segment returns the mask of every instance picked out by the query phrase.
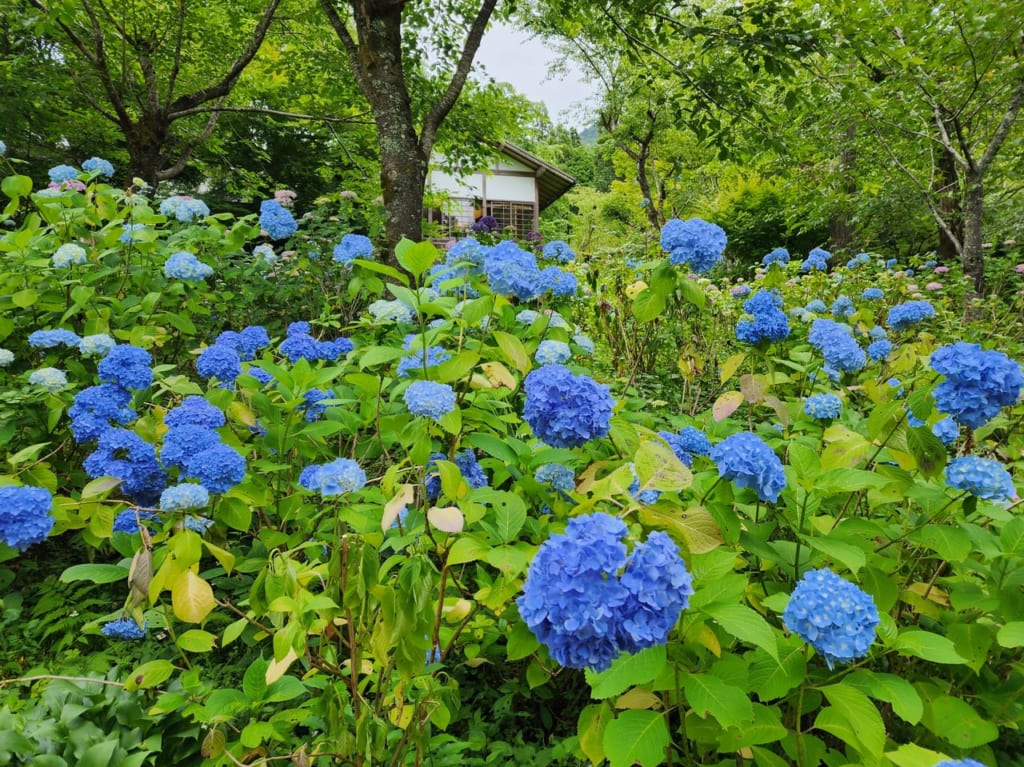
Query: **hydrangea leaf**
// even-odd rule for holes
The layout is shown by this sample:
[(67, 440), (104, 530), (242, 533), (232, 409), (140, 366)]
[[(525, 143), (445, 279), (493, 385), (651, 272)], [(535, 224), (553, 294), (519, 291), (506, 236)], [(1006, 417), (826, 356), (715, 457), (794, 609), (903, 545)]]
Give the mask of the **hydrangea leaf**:
[(603, 745), (603, 735), (609, 721), (613, 721), (613, 713), (607, 703), (587, 705), (581, 712), (578, 719), (577, 730), (581, 750), (593, 765), (600, 764), (605, 758), (605, 753)]
[(710, 713), (723, 727), (742, 726), (753, 719), (753, 707), (745, 691), (738, 687), (710, 674), (689, 674), (684, 681), (684, 688), (688, 704), (703, 719)]
[(789, 637), (782, 641), (780, 651), (775, 657), (760, 649), (754, 652), (749, 668), (749, 681), (751, 688), (757, 692), (758, 698), (762, 701), (771, 701), (780, 698), (803, 682), (806, 675), (806, 660), (804, 643), (795, 637)]
[(716, 422), (720, 422), (734, 413), (744, 402), (744, 397), (742, 393), (738, 391), (729, 391), (718, 397), (712, 408), (713, 417)]
[(666, 662), (666, 649), (664, 645), (656, 645), (631, 655), (624, 654), (615, 659), (607, 670), (599, 673), (590, 670), (586, 670), (586, 679), (591, 688), (591, 697), (600, 700), (619, 695), (631, 687), (653, 681), (664, 669)]
[(396, 260), (417, 279), (438, 259), (438, 253), (436, 247), (428, 240), (416, 243), (403, 238), (395, 248)]
[(729, 633), (739, 639), (762, 649), (774, 659), (778, 660), (778, 646), (773, 629), (761, 615), (749, 607), (739, 604), (724, 604), (720, 603), (707, 606), (703, 611), (714, 619)]
[(99, 584), (116, 582), (125, 579), (128, 575), (128, 569), (120, 565), (106, 564), (82, 564), (69, 567), (60, 575), (60, 582), (67, 583), (84, 580)]
[(639, 482), (638, 492), (653, 490), (665, 492), (679, 492), (691, 486), (692, 474), (676, 456), (672, 449), (662, 442), (655, 440), (648, 440), (640, 444), (634, 460)]
[(724, 541), (720, 527), (710, 513), (704, 507), (692, 506), (682, 513), (674, 512), (668, 513), (652, 507), (643, 507), (638, 512), (640, 521), (646, 526), (665, 530), (675, 540), (681, 544), (690, 555), (707, 553), (719, 547)]
[(634, 316), (639, 322), (644, 323), (650, 322), (656, 318), (664, 311), (666, 304), (666, 298), (649, 287), (641, 290), (633, 300), (632, 307), (632, 312)]
[(901, 632), (893, 642), (891, 646), (902, 654), (917, 657), (934, 663), (949, 664), (962, 664), (967, 661), (956, 652), (954, 644), (947, 638), (927, 631), (911, 629)]
[(726, 360), (722, 365), (720, 371), (720, 383), (725, 384), (740, 368), (746, 359), (746, 354), (741, 352), (733, 355)]
[(663, 762), (666, 748), (669, 744), (669, 734), (664, 715), (650, 711), (625, 711), (612, 721), (608, 722), (603, 735), (602, 742), (606, 757), (612, 767), (630, 767), (638, 763), (643, 767), (656, 767)]
[(503, 331), (494, 331), (493, 336), (505, 360), (517, 370), (524, 375), (530, 371), (532, 367), (530, 356), (522, 342), (518, 337)]
[[(884, 724), (881, 716), (876, 707), (865, 694), (847, 685), (832, 685), (821, 689), (831, 705), (832, 714), (826, 721), (836, 727), (835, 734), (862, 752), (875, 757), (880, 756), (884, 749), (886, 737)], [(836, 714), (852, 729), (854, 734), (854, 743), (846, 737), (831, 718)], [(819, 728), (830, 731), (829, 726)], [(824, 713), (830, 709), (824, 709), (819, 716)], [(818, 721), (814, 726), (819, 727)]]
[(933, 767), (943, 760), (943, 754), (919, 746), (915, 744), (904, 744), (894, 751), (885, 753), (885, 758), (898, 767)]
[(999, 728), (993, 723), (981, 717), (975, 709), (963, 700), (947, 695), (943, 695), (926, 702), (925, 712), (922, 722), (930, 730), (958, 748), (965, 749), (972, 749), (994, 741), (999, 737)]
[(465, 521), (461, 511), (456, 507), (452, 506), (444, 507), (440, 507), (434, 506), (427, 511), (427, 518), (431, 525), (440, 530), (447, 533), (457, 533), (462, 531)]
[(196, 623), (201, 623), (216, 605), (211, 586), (191, 569), (179, 575), (171, 586), (172, 606), (176, 617), (185, 622)]
[(998, 630), (997, 639), (1000, 646), (1007, 648), (1014, 648), (1024, 646), (1024, 621), (1014, 621), (1006, 624)]

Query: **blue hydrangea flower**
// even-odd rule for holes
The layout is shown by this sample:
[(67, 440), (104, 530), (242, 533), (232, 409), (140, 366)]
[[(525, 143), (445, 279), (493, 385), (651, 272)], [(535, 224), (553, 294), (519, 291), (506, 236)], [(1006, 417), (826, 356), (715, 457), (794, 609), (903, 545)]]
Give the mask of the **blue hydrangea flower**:
[(160, 519), (155, 512), (131, 508), (120, 512), (114, 519), (112, 531), (130, 534), (134, 534), (139, 532), (139, 525), (140, 521), (147, 526), (151, 533), (153, 530), (148, 527), (148, 522), (156, 522)]
[(973, 759), (965, 758), (966, 759), (947, 760), (943, 760), (936, 764), (935, 767), (987, 767), (987, 765)]
[(705, 456), (709, 455), (712, 449), (711, 443), (703, 432), (693, 426), (688, 426), (676, 433), (665, 431), (659, 431), (658, 435), (667, 442), (678, 459), (688, 467), (692, 466), (693, 457), (698, 455)]
[(197, 508), (201, 508), (209, 505), (210, 499), (208, 489), (201, 484), (183, 483), (168, 488), (160, 495), (159, 508), (166, 512), (180, 511)]
[(568, 344), (561, 341), (546, 339), (540, 343), (535, 353), (534, 359), (539, 365), (556, 364), (561, 364), (570, 360), (572, 356), (571, 350)]
[(534, 478), (537, 482), (551, 486), (555, 490), (564, 493), (568, 493), (575, 490), (575, 476), (574, 472), (570, 467), (556, 463), (549, 463), (538, 467), (535, 473)]
[[(446, 265), (451, 266), (461, 265), (467, 267), (464, 274), (473, 274), (480, 273), (483, 269), (487, 255), (490, 250), (489, 246), (484, 246), (475, 239), (470, 237), (458, 241), (447, 250), (446, 257)], [(452, 276), (462, 276), (462, 272), (452, 271)]]
[(180, 279), (185, 281), (198, 282), (213, 274), (213, 268), (199, 260), (194, 254), (186, 251), (178, 251), (169, 256), (164, 265), (164, 275), (170, 279)]
[(310, 491), (318, 492), (324, 496), (330, 496), (359, 491), (365, 484), (367, 479), (365, 473), (357, 463), (351, 459), (339, 458), (332, 462), (321, 465), (312, 465), (306, 468), (301, 472), (299, 480), (301, 486)]
[(185, 529), (198, 533), (200, 536), (204, 536), (209, 529), (215, 523), (212, 519), (202, 516), (186, 515), (184, 521), (184, 525)]
[(825, 393), (811, 396), (806, 399), (804, 403), (803, 409), (805, 413), (813, 418), (820, 420), (828, 420), (837, 418), (841, 415), (843, 407), (841, 399), (833, 394)]
[(947, 378), (935, 388), (934, 395), (939, 410), (972, 429), (978, 428), (996, 416), (1001, 408), (1014, 404), (1018, 399), (1024, 380), (1019, 364), (999, 351), (984, 351), (980, 345), (961, 342), (939, 348), (930, 357), (931, 368)]
[(784, 266), (788, 264), (790, 260), (790, 254), (786, 248), (780, 247), (774, 249), (762, 258), (762, 264), (765, 266), (770, 266), (773, 264), (777, 264)]
[(274, 200), (264, 200), (260, 206), (259, 225), (272, 240), (285, 240), (297, 231), (297, 224), (291, 213), (279, 203)]
[(94, 334), (82, 338), (78, 346), (80, 352), (85, 356), (100, 357), (106, 356), (116, 345), (116, 341), (110, 336), (106, 334)]
[(264, 243), (254, 247), (252, 252), (254, 263), (267, 268), (274, 266), (278, 262), (279, 257), (270, 244)]
[(875, 341), (868, 346), (867, 351), (868, 356), (873, 360), (880, 361), (887, 359), (893, 348), (892, 343), (885, 339)]
[[(489, 480), (483, 468), (479, 463), (473, 450), (464, 450), (456, 453), (453, 460), (460, 472), (471, 488), (475, 489), (489, 486)], [(435, 460), (448, 460), (447, 454), (439, 453), (433, 453), (426, 467), (425, 488), (428, 500), (436, 501), (442, 490), (440, 475), (436, 469)]]
[(185, 467), (184, 478), (198, 480), (210, 493), (223, 494), (241, 482), (245, 475), (246, 466), (244, 457), (227, 445), (217, 444), (198, 453), (185, 457)]
[(108, 622), (101, 627), (101, 632), (106, 638), (130, 641), (141, 640), (145, 638), (148, 627), (148, 623), (141, 627), (133, 620), (129, 618), (121, 618), (116, 620)]
[(160, 455), (160, 461), (167, 468), (179, 468), (184, 469), (189, 457), (221, 444), (220, 436), (211, 429), (199, 424), (190, 423), (186, 421), (170, 428), (164, 436), (164, 440)]
[(741, 432), (728, 437), (711, 450), (710, 457), (717, 465), (720, 477), (733, 481), (739, 487), (749, 487), (755, 490), (760, 500), (774, 503), (782, 489), (786, 488), (786, 480), (782, 464), (771, 448), (759, 437), (751, 433)]
[(599, 384), (586, 375), (574, 375), (565, 367), (553, 364), (534, 369), (523, 382), (526, 395), (523, 416), (537, 437), (553, 447), (578, 447), (590, 440), (604, 436), (608, 433), (614, 402), (607, 386)]
[(83, 466), (88, 475), (93, 478), (111, 476), (121, 480), (121, 489), (128, 498), (143, 506), (153, 506), (166, 484), (166, 476), (156, 458), (155, 449), (135, 433), (126, 429), (110, 428), (100, 436), (97, 449), (84, 459)]
[(79, 336), (73, 332), (65, 329), (56, 329), (54, 330), (41, 330), (35, 331), (29, 335), (28, 339), (29, 345), (33, 348), (53, 348), (60, 345), (68, 347), (77, 347), (81, 340)]
[(303, 394), (303, 402), (298, 408), (305, 411), (305, 420), (308, 422), (313, 422), (317, 420), (326, 412), (327, 406), (320, 403), (326, 400), (335, 398), (333, 393), (319, 389), (313, 389)]
[(2, 486), (0, 490), (0, 539), (16, 551), (23, 551), (31, 545), (45, 540), (56, 522), (50, 512), (52, 505), (52, 497), (49, 491), (44, 488), (28, 486)]
[(881, 300), (884, 296), (884, 291), (878, 288), (868, 288), (863, 291), (861, 298), (865, 300)]
[(666, 222), (661, 231), (661, 248), (670, 253), (670, 262), (674, 265), (688, 265), (691, 271), (698, 273), (707, 272), (720, 261), (727, 243), (726, 233), (721, 227), (698, 218), (688, 220), (672, 219)]
[(665, 532), (657, 531), (650, 534), (647, 540), (635, 548), (620, 579), (629, 596), (622, 608), (623, 618), (618, 630), (619, 646), (627, 652), (634, 653), (649, 647), (665, 644), (682, 611), (688, 607), (689, 597), (693, 594), (692, 577), (687, 570), (676, 545)]
[(951, 417), (947, 416), (934, 424), (932, 427), (932, 432), (944, 445), (948, 446), (956, 442), (959, 437), (959, 427), (956, 421)]
[(84, 248), (76, 244), (70, 243), (66, 243), (58, 248), (51, 258), (52, 265), (56, 268), (68, 268), (73, 265), (81, 265), (87, 263), (87, 253)]
[(152, 384), (153, 372), (151, 368), (152, 358), (146, 350), (131, 345), (119, 344), (113, 348), (99, 364), (98, 369), (99, 377), (102, 382), (116, 384), (126, 389), (146, 389)]
[(823, 656), (830, 670), (837, 662), (846, 663), (865, 656), (875, 638), (875, 629), (879, 622), (878, 612), (872, 597), (852, 583), (826, 568), (807, 572), (797, 584), (783, 613), (783, 623), (789, 631), (797, 634)]
[(488, 278), (491, 289), (494, 293), (513, 296), (521, 301), (528, 301), (537, 298), (547, 289), (542, 283), (541, 272), (533, 254), (520, 248), (512, 241), (503, 241), (491, 249), (485, 259), (484, 272)]
[(58, 184), (67, 181), (77, 179), (79, 171), (74, 167), (66, 165), (58, 165), (49, 169), (48, 174), (51, 183)]
[(541, 293), (549, 292), (556, 297), (570, 297), (576, 295), (578, 288), (577, 279), (575, 275), (556, 266), (550, 266), (540, 271), (538, 279), (539, 288)]
[(660, 491), (650, 489), (641, 491), (639, 477), (634, 463), (628, 463), (629, 467), (633, 476), (633, 480), (628, 488), (629, 495), (641, 504), (648, 505), (655, 503), (661, 495)]
[(760, 343), (761, 341), (774, 342), (785, 339), (789, 334), (790, 330), (787, 317), (781, 309), (782, 299), (776, 291), (760, 291), (744, 302), (744, 310), (751, 315), (751, 319), (743, 319), (738, 322), (736, 328), (736, 336), (739, 341), (753, 345)]
[(5, 348), (0, 348), (0, 368), (9, 366), (15, 359), (14, 353)]
[(811, 301), (804, 307), (805, 311), (815, 313), (824, 313), (828, 310), (826, 305), (821, 299), (815, 299)]
[(161, 215), (178, 220), (183, 223), (191, 223), (194, 219), (208, 216), (210, 212), (209, 208), (202, 200), (184, 195), (175, 195), (162, 201), (159, 208)]
[(750, 295), (751, 291), (750, 286), (743, 284), (732, 287), (730, 291), (730, 295), (735, 298), (744, 298)]
[(855, 313), (856, 309), (851, 299), (844, 295), (840, 295), (835, 301), (832, 306), (832, 313), (835, 318), (842, 320), (848, 319), (851, 315)]
[(215, 344), (232, 347), (237, 353), (241, 361), (252, 361), (259, 350), (269, 346), (270, 340), (268, 333), (262, 326), (248, 326), (239, 332), (225, 331), (218, 335)]
[(400, 301), (394, 300), (378, 300), (371, 303), (367, 308), (371, 316), (378, 322), (385, 322), (403, 324), (410, 324), (413, 322), (415, 315), (414, 311)]
[(686, 606), (693, 587), (675, 546), (663, 533), (653, 533), (647, 541), (637, 546), (629, 559), (623, 540), (627, 529), (622, 521), (606, 514), (598, 513), (571, 519), (564, 534), (552, 536), (542, 544), (530, 566), (522, 594), (517, 601), (521, 617), (558, 663), (569, 668), (592, 668), (599, 671), (606, 669), (622, 650), (632, 652), (662, 643)]
[(406, 390), (403, 396), (406, 405), (412, 415), (427, 417), (437, 420), (454, 410), (456, 405), (456, 394), (450, 385), (429, 381), (415, 381)]
[(887, 314), (886, 325), (895, 330), (904, 330), (921, 321), (935, 316), (935, 310), (930, 302), (921, 300), (905, 302), (892, 307)]
[(266, 385), (275, 380), (273, 375), (259, 367), (251, 365), (243, 372), (246, 374), (254, 378), (262, 385)]
[(215, 378), (222, 383), (231, 384), (241, 372), (241, 363), (238, 353), (230, 346), (216, 344), (203, 350), (197, 359), (196, 366), (199, 375), (206, 379)]
[(568, 263), (573, 261), (576, 257), (576, 253), (562, 240), (553, 240), (544, 245), (542, 252), (542, 257), (548, 260), (554, 260), (563, 263)]
[(857, 268), (862, 265), (869, 263), (871, 259), (870, 255), (862, 252), (858, 254), (848, 261), (846, 267), (852, 269)]
[(370, 239), (364, 235), (354, 234), (347, 234), (342, 237), (340, 244), (333, 248), (333, 260), (348, 266), (355, 259), (369, 260), (373, 257), (374, 248)]
[(180, 405), (168, 411), (163, 422), (171, 429), (183, 426), (196, 426), (208, 429), (214, 429), (224, 426), (226, 420), (223, 412), (211, 404), (203, 397), (196, 395), (192, 395), (185, 398)]
[(451, 358), (451, 354), (440, 346), (434, 346), (424, 349), (420, 349), (412, 354), (401, 359), (397, 366), (397, 376), (402, 377), (408, 377), (410, 372), (415, 371), (423, 372), (424, 368), (434, 367)]
[(887, 380), (887, 384), (892, 388), (897, 390), (895, 394), (895, 398), (899, 398), (903, 397), (905, 390), (899, 378), (892, 377)]
[(75, 396), (74, 402), (67, 412), (71, 419), (70, 427), (74, 439), (79, 444), (98, 440), (113, 424), (126, 425), (136, 418), (136, 412), (130, 407), (131, 397), (129, 392), (119, 386), (112, 384), (103, 384), (84, 389)]
[(82, 169), (87, 172), (91, 173), (95, 172), (99, 175), (109, 179), (114, 175), (114, 168), (112, 164), (105, 159), (98, 157), (92, 157), (82, 163)]
[(67, 386), (68, 382), (66, 374), (57, 368), (49, 367), (36, 370), (30, 374), (29, 379), (29, 384), (40, 386), (50, 393), (54, 393), (62, 389)]
[(828, 262), (831, 257), (830, 253), (820, 248), (815, 248), (810, 251), (807, 258), (801, 263), (800, 268), (801, 272), (822, 271), (827, 271), (828, 267)]
[(865, 352), (851, 335), (848, 326), (825, 319), (816, 319), (812, 324), (809, 334), (809, 342), (822, 353), (828, 368), (838, 373), (859, 371), (865, 366), (867, 359)]
[(947, 467), (945, 473), (946, 482), (950, 487), (966, 491), (982, 499), (1006, 502), (1017, 495), (1012, 478), (1000, 462), (975, 456), (964, 456), (952, 460)]
[(891, 270), (897, 266), (898, 262), (897, 258), (891, 258), (885, 261), (885, 267)]
[(595, 349), (594, 341), (588, 336), (581, 333), (573, 334), (572, 340), (585, 354), (590, 355), (594, 353)]

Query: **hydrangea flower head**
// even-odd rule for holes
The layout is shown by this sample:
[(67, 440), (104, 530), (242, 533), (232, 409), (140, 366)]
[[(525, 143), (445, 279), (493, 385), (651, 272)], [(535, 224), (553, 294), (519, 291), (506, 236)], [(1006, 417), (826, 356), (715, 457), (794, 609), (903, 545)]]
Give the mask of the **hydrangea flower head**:
[(820, 420), (828, 420), (836, 418), (840, 416), (843, 408), (841, 399), (833, 394), (825, 393), (811, 396), (806, 399), (804, 403), (803, 409), (805, 413), (813, 418)]
[(826, 319), (814, 319), (808, 336), (810, 343), (822, 353), (825, 359), (826, 367), (838, 373), (859, 371), (865, 366), (867, 359), (865, 352), (859, 346), (851, 334), (848, 326)]
[(735, 298), (744, 298), (750, 295), (751, 291), (750, 287), (747, 285), (737, 285), (730, 289), (730, 295)]
[(162, 201), (159, 208), (161, 215), (178, 220), (183, 223), (190, 223), (196, 218), (207, 217), (210, 213), (209, 208), (202, 200), (184, 195), (175, 195)]
[(553, 447), (578, 447), (590, 440), (605, 436), (608, 432), (614, 402), (607, 386), (599, 384), (586, 375), (575, 375), (562, 365), (552, 364), (533, 370), (524, 381), (526, 397), (523, 416), (537, 437)]
[(53, 348), (60, 345), (68, 347), (74, 347), (78, 346), (81, 340), (79, 336), (73, 332), (65, 329), (55, 329), (53, 330), (40, 330), (32, 332), (28, 338), (29, 345), (33, 348)]
[(788, 630), (797, 634), (823, 656), (830, 669), (837, 663), (847, 663), (865, 656), (875, 638), (875, 629), (879, 622), (878, 612), (872, 597), (855, 585), (826, 568), (807, 572), (797, 584), (783, 613), (783, 622)]
[(782, 489), (786, 488), (786, 480), (782, 464), (771, 448), (760, 438), (752, 433), (742, 432), (728, 437), (711, 450), (710, 457), (717, 465), (720, 477), (733, 481), (739, 487), (749, 487), (755, 490), (760, 500), (774, 503)]
[(131, 345), (119, 344), (112, 349), (99, 364), (98, 369), (100, 380), (106, 383), (116, 384), (126, 389), (146, 389), (152, 384), (153, 372), (151, 368), (152, 358), (148, 351)]
[(192, 395), (185, 398), (180, 405), (168, 411), (163, 422), (171, 429), (183, 426), (195, 426), (213, 430), (223, 426), (226, 422), (224, 414), (220, 409), (212, 405), (203, 397), (196, 395)]
[(402, 377), (408, 377), (411, 372), (418, 371), (422, 374), (424, 368), (434, 367), (451, 358), (451, 354), (440, 346), (432, 346), (425, 349), (418, 349), (412, 354), (401, 359), (397, 366), (397, 376)]
[(180, 511), (197, 508), (201, 508), (209, 505), (210, 499), (208, 489), (202, 485), (190, 483), (183, 483), (165, 489), (161, 495), (158, 508), (166, 512)]
[(130, 406), (131, 396), (128, 391), (114, 384), (102, 384), (84, 389), (75, 396), (74, 402), (68, 411), (71, 421), (70, 427), (75, 441), (80, 444), (98, 440), (113, 424), (124, 425), (135, 419), (136, 413)]
[(556, 297), (570, 297), (576, 295), (578, 288), (578, 283), (575, 275), (556, 266), (550, 266), (540, 271), (538, 279), (541, 294), (549, 292)]
[(931, 368), (947, 378), (935, 388), (934, 394), (938, 410), (951, 416), (959, 423), (975, 429), (993, 419), (1000, 409), (1016, 402), (1024, 385), (1024, 376), (1018, 363), (1000, 352), (983, 350), (980, 345), (963, 342), (958, 342), (940, 348), (931, 355), (930, 364)]
[(815, 299), (811, 301), (804, 307), (805, 311), (813, 313), (823, 313), (827, 312), (827, 306), (821, 299)]
[(254, 261), (266, 267), (272, 267), (278, 262), (279, 257), (270, 244), (264, 243), (254, 247), (252, 253)]
[(831, 255), (826, 251), (820, 248), (814, 248), (809, 254), (807, 258), (802, 262), (800, 268), (801, 272), (822, 271), (827, 271), (828, 267), (828, 261)]
[(594, 353), (595, 349), (594, 341), (588, 336), (581, 333), (573, 334), (572, 340), (584, 353), (589, 355)]
[(264, 200), (260, 206), (259, 224), (262, 230), (266, 231), (268, 236), (273, 240), (285, 240), (297, 231), (297, 224), (290, 211), (274, 200)]
[(521, 301), (528, 301), (538, 297), (546, 290), (534, 254), (520, 248), (512, 241), (504, 241), (493, 247), (485, 257), (484, 272), (488, 278), (491, 289), (494, 293), (513, 296)]
[(241, 482), (245, 475), (246, 466), (244, 457), (227, 445), (219, 443), (202, 451), (185, 457), (184, 462), (185, 467), (184, 478), (195, 479), (211, 493), (223, 494)]
[(693, 594), (692, 577), (687, 570), (676, 545), (665, 532), (657, 531), (650, 534), (647, 540), (635, 548), (620, 579), (629, 595), (623, 607), (624, 616), (618, 631), (619, 645), (628, 652), (633, 653), (652, 646), (665, 644), (682, 611), (688, 607), (689, 597)]
[(157, 461), (154, 447), (130, 430), (118, 428), (110, 428), (100, 436), (97, 449), (84, 459), (83, 466), (88, 475), (93, 478), (111, 476), (121, 480), (121, 489), (127, 497), (144, 506), (153, 505), (166, 485), (166, 476)]
[(763, 257), (761, 263), (765, 266), (769, 266), (772, 264), (777, 264), (784, 266), (788, 264), (790, 260), (790, 255), (787, 249), (782, 247), (774, 249)]
[[(464, 450), (456, 453), (453, 460), (460, 472), (471, 488), (475, 489), (489, 486), (489, 480), (483, 468), (479, 463), (474, 450)], [(433, 453), (426, 467), (425, 486), (426, 493), (428, 500), (435, 501), (440, 496), (442, 488), (440, 475), (436, 469), (435, 461), (448, 459), (447, 455), (440, 453)]]
[(905, 302), (892, 307), (887, 314), (886, 325), (895, 330), (904, 330), (921, 321), (935, 316), (935, 310), (930, 302), (921, 300)]
[(366, 235), (352, 234), (347, 234), (342, 237), (340, 244), (333, 248), (333, 259), (337, 262), (348, 265), (355, 259), (367, 260), (373, 257), (374, 248), (371, 240)]
[(226, 345), (216, 344), (203, 350), (196, 362), (196, 368), (200, 376), (207, 379), (215, 378), (222, 383), (228, 384), (233, 383), (241, 372), (241, 362), (238, 352), (233, 348)]
[(36, 370), (30, 374), (29, 379), (29, 384), (40, 386), (50, 393), (54, 393), (66, 387), (68, 383), (66, 373), (56, 368), (51, 367), (47, 367)]
[(118, 241), (125, 244), (130, 244), (138, 241), (134, 234), (135, 232), (145, 230), (145, 224), (137, 223), (132, 224), (122, 224), (122, 233)]
[(27, 486), (2, 486), (0, 490), (0, 539), (13, 549), (23, 551), (31, 545), (45, 540), (56, 522), (50, 512), (52, 504), (52, 496), (46, 488)]
[(986, 767), (988, 766), (971, 758), (964, 758), (966, 759), (947, 760), (943, 760), (936, 764), (935, 767)]
[(571, 492), (575, 490), (575, 475), (573, 470), (569, 467), (562, 464), (554, 463), (549, 463), (538, 467), (535, 473), (534, 478), (537, 482), (551, 486), (554, 490), (565, 493)]
[(82, 163), (82, 169), (87, 172), (91, 173), (96, 172), (99, 176), (110, 179), (114, 174), (114, 168), (112, 164), (105, 159), (98, 157), (92, 157)]
[(975, 456), (964, 456), (952, 460), (946, 468), (945, 475), (947, 485), (953, 488), (967, 491), (973, 495), (986, 500), (1008, 501), (1017, 495), (1012, 478), (1000, 462)]
[(9, 366), (14, 360), (15, 358), (14, 353), (9, 350), (5, 348), (0, 348), (0, 368)]
[(306, 468), (301, 472), (299, 481), (301, 486), (308, 490), (318, 492), (324, 496), (329, 496), (358, 491), (365, 485), (367, 479), (365, 473), (357, 463), (350, 459), (340, 458), (332, 462), (321, 465), (312, 465)]
[(880, 361), (886, 360), (893, 348), (892, 343), (887, 340), (883, 339), (872, 342), (868, 347), (867, 352), (868, 356), (873, 360)]
[(740, 320), (737, 324), (736, 336), (739, 341), (754, 345), (762, 341), (776, 342), (788, 337), (790, 330), (787, 317), (781, 309), (782, 297), (775, 291), (760, 291), (744, 302), (744, 309), (752, 318)]
[(114, 532), (120, 532), (128, 534), (134, 534), (140, 531), (139, 525), (140, 521), (144, 524), (158, 521), (158, 516), (155, 512), (131, 508), (120, 512), (114, 519), (112, 530)]
[(367, 308), (371, 316), (378, 322), (386, 322), (404, 324), (410, 324), (413, 322), (415, 315), (412, 309), (401, 302), (396, 300), (378, 300), (371, 303)]
[(951, 417), (947, 416), (934, 424), (932, 427), (932, 432), (944, 445), (948, 446), (956, 442), (959, 437), (959, 427), (956, 421)]
[(68, 268), (73, 265), (81, 265), (87, 263), (87, 254), (84, 248), (74, 243), (67, 243), (60, 246), (55, 252), (51, 258), (52, 265), (56, 268)]
[(110, 336), (106, 334), (94, 334), (82, 338), (79, 343), (78, 347), (81, 353), (86, 356), (99, 357), (105, 357), (116, 345), (116, 341)]
[(403, 396), (406, 405), (412, 415), (427, 417), (437, 420), (454, 410), (456, 403), (455, 393), (450, 385), (431, 381), (415, 381), (406, 390)]
[(558, 261), (560, 263), (568, 263), (573, 261), (576, 257), (576, 253), (562, 240), (553, 240), (544, 245), (542, 252), (542, 257), (548, 260)]
[(134, 641), (144, 639), (146, 635), (148, 625), (140, 627), (135, 621), (129, 618), (121, 618), (116, 620), (108, 622), (101, 627), (101, 633), (106, 637), (112, 639), (118, 639), (128, 641)]
[(550, 339), (545, 339), (539, 345), (535, 353), (534, 359), (539, 365), (556, 364), (562, 364), (570, 360), (573, 354), (568, 344), (564, 342)]
[(661, 228), (661, 248), (670, 254), (670, 262), (674, 265), (688, 265), (691, 271), (698, 273), (707, 272), (720, 261), (727, 243), (726, 233), (721, 227), (698, 218), (685, 220), (671, 219)]
[(72, 166), (66, 165), (58, 165), (49, 169), (48, 174), (51, 183), (58, 184), (77, 179), (79, 171)]
[(712, 449), (711, 443), (703, 432), (693, 426), (688, 426), (676, 433), (665, 431), (659, 431), (658, 435), (667, 442), (678, 459), (688, 467), (692, 466), (693, 457), (697, 455), (705, 456), (709, 455)]
[(850, 298), (844, 295), (840, 295), (832, 305), (832, 315), (838, 319), (844, 320), (850, 317), (856, 310), (855, 306)]
[(213, 268), (199, 260), (194, 254), (186, 251), (178, 251), (169, 256), (164, 265), (164, 275), (170, 279), (179, 279), (192, 282), (199, 282), (213, 274)]
[(496, 231), (500, 229), (500, 224), (494, 216), (486, 215), (476, 221), (470, 227), (472, 231), (480, 233), (488, 233)]

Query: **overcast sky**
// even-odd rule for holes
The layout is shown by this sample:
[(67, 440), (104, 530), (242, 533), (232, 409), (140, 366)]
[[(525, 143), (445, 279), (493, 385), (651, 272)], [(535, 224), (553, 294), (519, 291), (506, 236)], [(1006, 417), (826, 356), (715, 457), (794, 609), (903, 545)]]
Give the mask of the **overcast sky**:
[(585, 104), (595, 89), (583, 79), (581, 71), (574, 63), (565, 74), (548, 75), (549, 64), (558, 56), (539, 39), (500, 23), (494, 23), (489, 28), (478, 51), (476, 62), (483, 65), (489, 75), (498, 81), (510, 83), (530, 100), (542, 102), (546, 105), (551, 122), (581, 129), (591, 123), (585, 112)]

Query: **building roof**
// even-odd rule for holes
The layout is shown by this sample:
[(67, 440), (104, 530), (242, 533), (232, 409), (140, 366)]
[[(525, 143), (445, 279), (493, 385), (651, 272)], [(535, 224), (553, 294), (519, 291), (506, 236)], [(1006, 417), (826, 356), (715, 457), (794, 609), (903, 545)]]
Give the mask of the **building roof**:
[(508, 142), (503, 142), (497, 146), (500, 152), (533, 169), (535, 173), (539, 195), (539, 209), (543, 210), (558, 199), (576, 184), (576, 179), (563, 171), (521, 148)]

